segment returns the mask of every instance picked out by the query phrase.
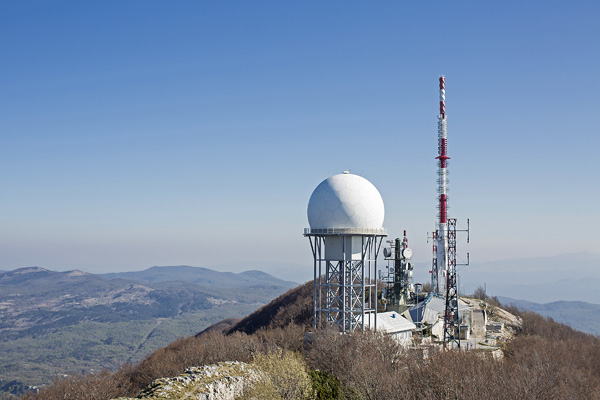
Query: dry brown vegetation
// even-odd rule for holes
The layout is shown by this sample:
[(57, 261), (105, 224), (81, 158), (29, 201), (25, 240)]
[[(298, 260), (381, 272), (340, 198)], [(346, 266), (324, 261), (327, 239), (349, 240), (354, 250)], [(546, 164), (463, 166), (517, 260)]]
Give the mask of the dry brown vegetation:
[[(312, 302), (312, 287), (304, 284), (294, 295), (299, 304), (272, 304), (256, 312), (262, 319), (253, 326), (249, 320), (242, 325), (254, 333), (233, 332), (228, 334), (213, 331), (199, 336), (179, 340), (153, 353), (138, 365), (126, 365), (117, 371), (60, 379), (39, 393), (23, 396), (28, 400), (110, 399), (122, 396), (134, 396), (156, 378), (179, 375), (186, 367), (234, 360), (252, 362), (257, 354), (270, 354), (275, 351), (294, 352), (302, 355), (309, 369), (324, 371), (336, 377), (340, 381), (343, 397), (334, 398), (362, 399), (600, 399), (600, 338), (582, 333), (533, 313), (522, 313), (523, 329), (504, 348), (505, 357), (502, 361), (495, 360), (487, 353), (478, 351), (464, 352), (429, 350), (425, 358), (422, 350), (407, 350), (400, 347), (387, 336), (371, 332), (342, 335), (332, 330), (325, 330), (313, 333), (309, 342), (305, 341), (306, 323), (297, 325), (293, 313), (305, 311), (307, 298)], [(265, 315), (279, 315), (278, 319), (267, 321)]]
[(290, 290), (268, 304), (260, 308), (237, 323), (227, 330), (228, 333), (237, 332), (243, 332), (248, 334), (252, 334), (259, 330), (280, 327), (284, 327), (291, 324), (306, 326), (312, 325), (313, 311), (313, 299), (314, 285), (312, 281), (306, 283)]
[(221, 361), (229, 361), (234, 360), (252, 363), (254, 355), (258, 353), (267, 354), (273, 351), (283, 349), (293, 351), (301, 351), (303, 343), (304, 330), (295, 325), (283, 329), (264, 330), (252, 336), (238, 332), (226, 336), (219, 332), (210, 332), (200, 337), (191, 337), (175, 341), (168, 346), (154, 352), (137, 365), (125, 365), (112, 374), (106, 371), (101, 373), (57, 379), (51, 386), (42, 390), (37, 394), (29, 393), (21, 398), (27, 399), (99, 400), (116, 398), (122, 396), (134, 396), (157, 378), (178, 376), (187, 367), (211, 364)]
[(520, 333), (506, 347), (504, 361), (494, 360), (489, 353), (475, 352), (431, 351), (426, 359), (417, 350), (404, 350), (394, 345), (387, 337), (371, 332), (349, 336), (341, 336), (334, 332), (323, 332), (316, 337), (306, 356), (310, 366), (328, 371), (339, 378), (349, 398), (356, 394), (359, 399), (591, 399), (600, 398), (600, 339), (576, 331), (533, 313), (524, 315), (524, 325), (529, 333)]

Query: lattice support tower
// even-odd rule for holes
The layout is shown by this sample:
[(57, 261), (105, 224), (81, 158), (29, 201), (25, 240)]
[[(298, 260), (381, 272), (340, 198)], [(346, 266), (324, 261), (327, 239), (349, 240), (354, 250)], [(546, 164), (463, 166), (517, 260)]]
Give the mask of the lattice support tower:
[[(318, 328), (334, 325), (343, 333), (349, 333), (358, 329), (362, 331), (370, 327), (375, 328), (377, 323), (377, 257), (383, 240), (384, 234), (349, 235), (341, 233), (316, 233), (308, 229), (305, 234), (310, 241), (314, 262), (314, 318), (313, 327)], [(341, 259), (327, 258), (325, 249), (327, 245), (342, 246)], [(356, 248), (360, 246), (360, 252), (355, 254)], [(353, 246), (353, 251), (346, 251)]]
[(457, 273), (456, 268), (457, 264), (456, 257), (456, 219), (448, 218), (448, 267), (446, 283), (446, 295), (444, 319), (444, 348), (450, 347), (460, 349), (460, 329), (458, 297), (458, 292)]

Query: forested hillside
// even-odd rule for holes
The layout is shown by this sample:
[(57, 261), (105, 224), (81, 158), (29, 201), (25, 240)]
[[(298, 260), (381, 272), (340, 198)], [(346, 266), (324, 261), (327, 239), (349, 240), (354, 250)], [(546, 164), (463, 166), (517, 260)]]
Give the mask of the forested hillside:
[(64, 399), (98, 400), (135, 396), (157, 378), (177, 376), (186, 368), (211, 364), (221, 361), (240, 361), (260, 364), (263, 356), (277, 355), (285, 370), (286, 354), (292, 352), (298, 355), (312, 386), (310, 396), (288, 396), (291, 382), (277, 382), (268, 387), (261, 387), (265, 392), (254, 398), (285, 399), (424, 399), (600, 399), (600, 338), (583, 333), (531, 312), (522, 312), (522, 330), (504, 347), (500, 359), (487, 352), (473, 351), (465, 352), (443, 351), (436, 347), (403, 348), (387, 336), (372, 332), (343, 335), (331, 330), (313, 332), (307, 342), (305, 334), (310, 328), (309, 320), (297, 317), (291, 310), (303, 313), (312, 288), (309, 283), (283, 295), (225, 332), (210, 330), (202, 334), (179, 340), (153, 353), (138, 364), (122, 366), (116, 373), (105, 372), (84, 376), (74, 376), (61, 379), (38, 394), (28, 394), (24, 399)]
[[(35, 267), (0, 273), (0, 399), (3, 392), (18, 393), (28, 386), (48, 385), (57, 376), (64, 374), (91, 373), (105, 369), (114, 370), (125, 362), (137, 362), (153, 351), (181, 337), (187, 337), (225, 318), (241, 318), (288, 289), (292, 284), (262, 273), (249, 272), (240, 274), (225, 273), (192, 267), (164, 267), (147, 270), (154, 278), (151, 283), (144, 279), (145, 271), (135, 273), (141, 280), (123, 279), (118, 275), (105, 277), (79, 271), (57, 272)], [(231, 281), (235, 289), (214, 286), (227, 279)], [(158, 269), (161, 278), (155, 277)], [(207, 277), (203, 282), (198, 276)]]

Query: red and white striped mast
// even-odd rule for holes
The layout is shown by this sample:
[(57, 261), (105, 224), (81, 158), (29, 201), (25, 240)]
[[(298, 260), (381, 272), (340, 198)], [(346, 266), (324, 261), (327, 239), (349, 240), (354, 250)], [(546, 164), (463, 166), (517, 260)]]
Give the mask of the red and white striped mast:
[(447, 154), (447, 131), (445, 105), (445, 76), (439, 77), (440, 111), (438, 117), (438, 157), (435, 158), (438, 160), (438, 181), (439, 185), (438, 189), (439, 199), (439, 221), (437, 235), (437, 263), (436, 270), (437, 279), (438, 288), (431, 288), (438, 293), (442, 293), (445, 286), (445, 277), (448, 267), (448, 239), (447, 200), (447, 165), (450, 158)]

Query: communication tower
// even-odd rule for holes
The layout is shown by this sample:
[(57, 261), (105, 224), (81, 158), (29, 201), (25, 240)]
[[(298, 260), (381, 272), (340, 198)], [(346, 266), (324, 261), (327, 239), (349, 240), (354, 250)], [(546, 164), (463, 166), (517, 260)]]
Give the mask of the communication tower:
[[(445, 76), (440, 76), (439, 82), (438, 148), (438, 196), (438, 229), (432, 234), (433, 244), (433, 258), (431, 276), (432, 289), (437, 295), (445, 294), (444, 331), (444, 349), (448, 346), (460, 348), (460, 327), (456, 250), (456, 219), (448, 217), (447, 193), (448, 173), (447, 169), (449, 157), (447, 150), (447, 127), (445, 101)], [(461, 265), (468, 265), (469, 256), (467, 252), (467, 263)], [(467, 219), (467, 226), (470, 224)], [(467, 243), (470, 241), (467, 236)], [(467, 227), (467, 235), (469, 231)]]
[(409, 262), (412, 256), (412, 251), (408, 246), (408, 240), (405, 229), (403, 239), (397, 238), (393, 241), (388, 241), (389, 247), (384, 248), (384, 256), (388, 263), (386, 275), (381, 277), (386, 286), (385, 289), (386, 307), (387, 311), (403, 312), (406, 307), (410, 302), (411, 298), (411, 280), (413, 276), (413, 264)]
[(438, 129), (438, 155), (436, 158), (438, 162), (438, 215), (439, 219), (438, 224), (438, 229), (436, 233), (437, 245), (436, 264), (434, 272), (436, 276), (436, 287), (437, 293), (441, 293), (445, 286), (445, 277), (447, 276), (448, 260), (448, 235), (447, 212), (448, 208), (447, 203), (447, 190), (448, 176), (447, 165), (450, 158), (447, 154), (447, 125), (445, 107), (445, 77), (439, 77), (439, 93), (440, 97), (439, 102)]
[(384, 218), (384, 205), (380, 194), (373, 184), (364, 178), (344, 171), (344, 173), (332, 176), (319, 184), (310, 197), (307, 213), (310, 227), (304, 230), (304, 236), (309, 238), (314, 260), (314, 328), (326, 325), (335, 325), (343, 332), (352, 332), (357, 329), (376, 328), (377, 314), (377, 256), (386, 232), (382, 226)]

